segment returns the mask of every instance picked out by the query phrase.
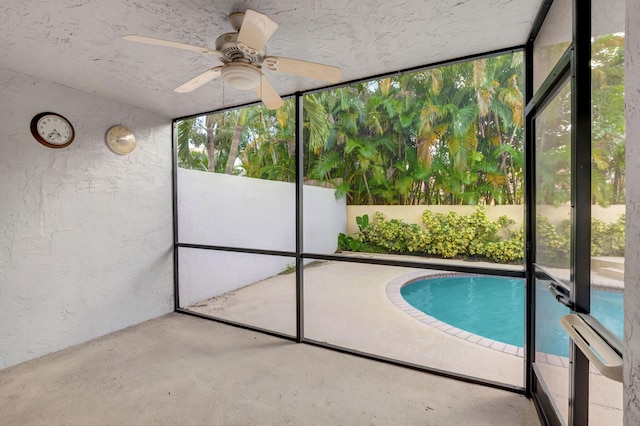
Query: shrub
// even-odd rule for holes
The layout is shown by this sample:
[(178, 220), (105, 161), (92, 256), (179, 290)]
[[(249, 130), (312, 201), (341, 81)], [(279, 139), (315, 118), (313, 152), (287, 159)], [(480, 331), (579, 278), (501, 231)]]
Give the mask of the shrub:
[(338, 235), (338, 250), (341, 250), (357, 252), (378, 253), (383, 253), (387, 251), (383, 248), (379, 246), (365, 242), (361, 240), (362, 237), (358, 234), (355, 238), (344, 234), (343, 232)]
[(605, 240), (605, 247), (609, 250), (605, 251), (605, 255), (623, 257), (625, 253), (625, 240), (626, 218), (624, 214), (619, 216), (618, 221), (609, 224), (609, 231)]
[(484, 247), (484, 256), (489, 260), (500, 263), (507, 263), (523, 260), (524, 240), (524, 230), (522, 227), (514, 231), (510, 232), (510, 236), (507, 240), (487, 243)]
[(625, 244), (625, 214), (619, 216), (615, 223), (606, 223), (597, 219), (592, 219), (591, 233), (591, 252), (593, 256), (614, 256), (623, 257)]
[(429, 236), (430, 243), (427, 246), (426, 253), (440, 256), (446, 258), (452, 258), (461, 255), (467, 255), (470, 241), (475, 237), (475, 230), (469, 224), (469, 219), (465, 216), (461, 216), (454, 212), (451, 212), (446, 214), (436, 213), (426, 210), (422, 215), (422, 221), (425, 227), (426, 232)]
[[(511, 262), (523, 259), (522, 231), (511, 232), (508, 228), (516, 222), (504, 216), (494, 222), (488, 219), (485, 208), (480, 207), (470, 217), (452, 212), (446, 214), (436, 213), (426, 210), (421, 216), (424, 227), (414, 224), (408, 224), (396, 219), (389, 220), (380, 212), (375, 213), (372, 221), (354, 237), (359, 242), (393, 253), (407, 253), (429, 255), (447, 258), (462, 257), (480, 257), (502, 262)], [(500, 236), (501, 231), (507, 235), (507, 239), (503, 241)], [(348, 240), (342, 246), (346, 247)], [(352, 244), (353, 248), (358, 244)]]
[[(536, 252), (537, 262), (544, 265), (568, 267), (570, 263), (570, 244), (571, 232), (569, 219), (562, 221), (557, 228), (550, 224), (547, 218), (543, 216), (537, 216), (537, 239)], [(595, 218), (591, 222), (591, 256), (624, 256), (625, 234), (625, 215), (621, 215), (614, 223), (607, 223)]]
[(536, 261), (542, 265), (569, 267), (570, 245), (570, 227), (568, 221), (563, 221), (559, 226), (558, 231), (549, 221), (545, 216), (536, 215), (536, 242)]
[(383, 248), (390, 252), (405, 252), (409, 251), (407, 245), (412, 233), (419, 230), (419, 226), (414, 224), (407, 224), (400, 220), (394, 219), (388, 221), (381, 212), (376, 212), (373, 219), (366, 228), (361, 231), (360, 235), (363, 242)]
[[(524, 257), (524, 227), (513, 230), (514, 221), (506, 216), (502, 216), (496, 221), (489, 220), (485, 207), (478, 207), (471, 216), (459, 215), (454, 212), (443, 214), (425, 210), (421, 216), (423, 227), (416, 224), (408, 224), (396, 219), (389, 220), (380, 212), (376, 212), (372, 220), (363, 217), (358, 220), (360, 231), (352, 237), (341, 233), (338, 238), (338, 248), (344, 250), (381, 253), (379, 252), (426, 255), (448, 258), (460, 257), (485, 259), (501, 263), (520, 262)], [(537, 235), (536, 255), (538, 263), (549, 266), (568, 267), (570, 252), (570, 223), (567, 219), (556, 227), (544, 216), (538, 215), (536, 219)], [(608, 224), (596, 219), (592, 219), (592, 256), (624, 256), (625, 232), (625, 216), (621, 215), (616, 222)]]
[[(487, 253), (495, 253), (498, 249), (496, 245), (501, 242), (500, 231), (510, 235), (509, 226), (514, 225), (514, 221), (505, 216), (501, 216), (496, 223), (488, 219), (485, 207), (478, 207), (471, 216), (462, 215), (452, 212), (446, 214), (436, 213), (427, 210), (422, 214), (422, 219), (426, 232), (430, 235), (431, 245), (428, 249), (427, 253), (449, 258), (458, 256), (489, 257)], [(518, 260), (518, 254), (513, 253), (510, 260)], [(522, 259), (522, 249), (519, 255)]]

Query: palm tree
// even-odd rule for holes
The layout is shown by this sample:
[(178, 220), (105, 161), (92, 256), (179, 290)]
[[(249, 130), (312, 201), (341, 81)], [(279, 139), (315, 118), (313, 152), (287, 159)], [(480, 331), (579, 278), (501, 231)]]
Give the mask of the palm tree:
[(538, 204), (562, 204), (570, 201), (571, 187), (571, 129), (570, 116), (571, 94), (569, 84), (565, 86), (552, 102), (546, 107), (543, 113), (536, 118), (536, 196)]
[(624, 203), (625, 149), (624, 88), (624, 35), (620, 33), (604, 35), (594, 39), (592, 46), (592, 155), (593, 162), (592, 173), (592, 184), (593, 202), (603, 205)]
[[(346, 195), (349, 203), (411, 204), (424, 203), (517, 203), (522, 201), (522, 60), (522, 55), (516, 53), (407, 74), (307, 95), (303, 99), (303, 152), (305, 161), (303, 172), (305, 177), (331, 183), (340, 195)], [(241, 159), (245, 173), (249, 176), (290, 181), (294, 180), (295, 160), (295, 105), (289, 100), (277, 112), (258, 106), (225, 112), (204, 120), (209, 169), (232, 173), (237, 156)]]
[(491, 183), (497, 191), (493, 191), (500, 199), (493, 198), (496, 202), (513, 204), (523, 202), (518, 196), (522, 175), (522, 164), (517, 157), (522, 152), (523, 146), (524, 99), (520, 88), (522, 84), (522, 53), (518, 52), (510, 55), (503, 55), (474, 61), (474, 84), (477, 102), (479, 106), (478, 123), (479, 136), (485, 143), (483, 154), (493, 153), (487, 159), (494, 158), (494, 153), (498, 155), (498, 168), (490, 167), (485, 170), (485, 177), (486, 183)]
[(206, 116), (205, 120), (206, 142), (206, 151), (208, 162), (208, 172), (214, 172), (216, 163), (215, 150), (216, 152), (215, 144), (216, 134), (218, 129), (219, 123), (221, 116), (217, 114), (211, 114)]
[(183, 168), (201, 170), (207, 170), (208, 164), (207, 156), (197, 148), (202, 146), (204, 143), (203, 135), (197, 131), (197, 119), (192, 119), (184, 120), (178, 123), (178, 165)]
[(251, 111), (257, 109), (254, 107), (247, 107), (237, 110), (237, 116), (232, 139), (226, 164), (225, 173), (230, 175), (234, 173), (234, 167), (235, 161), (238, 155), (238, 149), (240, 141), (245, 124), (247, 120), (247, 114)]
[[(339, 174), (344, 183), (340, 190), (349, 192), (349, 202), (396, 204), (423, 202), (433, 203), (521, 202), (521, 159), (516, 156), (522, 148), (522, 132), (521, 55), (516, 54), (428, 70), (320, 93), (309, 97), (309, 109), (322, 129), (329, 125), (328, 138), (315, 137), (309, 132), (305, 133), (307, 169), (316, 179), (334, 180)], [(310, 121), (305, 123), (305, 130), (313, 128)]]
[(247, 114), (245, 135), (240, 145), (241, 151), (239, 157), (247, 176), (265, 179), (291, 182), (295, 181), (295, 104), (293, 99), (287, 99), (282, 107), (277, 110), (269, 110), (262, 106), (251, 107)]

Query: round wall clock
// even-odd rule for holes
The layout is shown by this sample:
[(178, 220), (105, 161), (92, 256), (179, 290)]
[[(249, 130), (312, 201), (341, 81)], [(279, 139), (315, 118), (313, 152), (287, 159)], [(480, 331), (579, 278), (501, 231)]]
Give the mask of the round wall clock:
[(62, 148), (70, 145), (73, 141), (75, 136), (75, 132), (71, 123), (64, 117), (58, 114), (50, 112), (43, 112), (32, 118), (31, 125), (31, 131), (35, 139), (42, 144), (51, 148)]

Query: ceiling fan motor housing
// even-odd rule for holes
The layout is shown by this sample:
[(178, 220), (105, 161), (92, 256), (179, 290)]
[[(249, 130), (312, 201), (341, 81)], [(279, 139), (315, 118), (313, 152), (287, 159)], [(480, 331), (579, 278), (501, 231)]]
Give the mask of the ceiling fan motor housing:
[(266, 55), (266, 49), (264, 48), (259, 51), (253, 49), (241, 48), (245, 46), (240, 46), (237, 41), (238, 33), (226, 33), (217, 38), (215, 43), (216, 49), (224, 55), (218, 59), (224, 63), (234, 62), (238, 61), (252, 63), (261, 63)]

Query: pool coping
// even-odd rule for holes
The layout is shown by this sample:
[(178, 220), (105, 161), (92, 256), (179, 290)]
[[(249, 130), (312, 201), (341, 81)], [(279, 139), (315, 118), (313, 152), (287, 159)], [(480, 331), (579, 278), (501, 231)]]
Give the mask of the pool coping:
[[(524, 359), (524, 348), (495, 340), (455, 327), (425, 313), (409, 304), (400, 293), (402, 287), (425, 279), (447, 277), (485, 277), (493, 275), (479, 274), (473, 274), (458, 272), (449, 272), (422, 270), (398, 276), (387, 283), (385, 290), (390, 301), (398, 308), (415, 319), (431, 327), (455, 337), (493, 350)], [(553, 365), (569, 369), (569, 358), (543, 352), (535, 352), (535, 358), (536, 362)], [(593, 374), (602, 374), (591, 364), (588, 370)]]
[[(442, 321), (419, 310), (408, 303), (401, 294), (400, 290), (405, 286), (421, 280), (444, 277), (469, 276), (487, 276), (489, 275), (450, 272), (446, 273), (439, 271), (422, 270), (401, 275), (393, 279), (387, 283), (385, 288), (388, 299), (397, 307), (408, 315), (421, 322), (440, 331), (475, 344), (510, 355), (524, 358), (524, 348), (487, 338), (456, 327)], [(569, 358), (540, 352), (536, 352), (536, 361), (567, 368), (569, 367)]]

